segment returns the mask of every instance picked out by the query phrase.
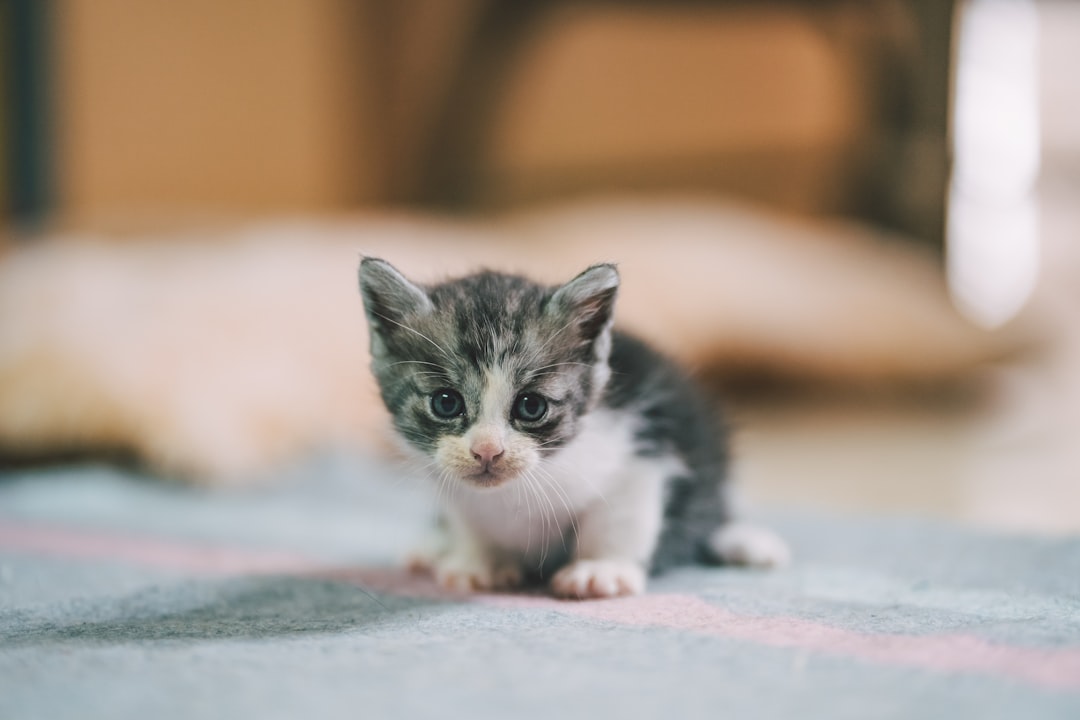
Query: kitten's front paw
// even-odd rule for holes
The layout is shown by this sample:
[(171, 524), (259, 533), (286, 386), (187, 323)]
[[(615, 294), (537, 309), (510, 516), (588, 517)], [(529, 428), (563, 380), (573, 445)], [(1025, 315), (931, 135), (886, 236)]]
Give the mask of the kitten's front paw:
[(580, 599), (603, 598), (641, 594), (645, 590), (646, 580), (646, 572), (640, 564), (625, 560), (578, 560), (561, 569), (552, 579), (551, 586), (554, 593), (559, 597)]
[(427, 574), (434, 575), (439, 562), (447, 553), (447, 541), (441, 534), (432, 533), (427, 536), (404, 557), (404, 565), (409, 572), (416, 574)]
[(456, 592), (478, 592), (513, 589), (520, 586), (523, 580), (520, 566), (508, 560), (496, 561), (463, 553), (453, 553), (435, 562), (434, 574), (441, 587)]
[(434, 574), (438, 560), (438, 556), (433, 554), (427, 553), (422, 550), (414, 550), (405, 556), (404, 563), (406, 570), (410, 573), (420, 575), (425, 575)]

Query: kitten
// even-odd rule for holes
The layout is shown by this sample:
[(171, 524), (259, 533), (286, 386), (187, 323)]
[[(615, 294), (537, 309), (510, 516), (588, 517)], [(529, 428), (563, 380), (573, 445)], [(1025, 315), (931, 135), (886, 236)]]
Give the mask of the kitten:
[(384, 260), (367, 257), (360, 263), (359, 280), (371, 335), (372, 368), (395, 427), (408, 448), (425, 460), (440, 483), (441, 515), (437, 533), (411, 564), (429, 569), (444, 586), (458, 591), (513, 588), (528, 579), (549, 577), (554, 594), (565, 597), (604, 597), (642, 593), (648, 572), (702, 560), (765, 566), (783, 563), (788, 558), (785, 543), (765, 529), (731, 523), (724, 497), (726, 454), (723, 433), (704, 396), (674, 365), (638, 340), (611, 327), (619, 277), (613, 264), (594, 265), (561, 287), (544, 287), (517, 276), (486, 272), (431, 286), (414, 284)]

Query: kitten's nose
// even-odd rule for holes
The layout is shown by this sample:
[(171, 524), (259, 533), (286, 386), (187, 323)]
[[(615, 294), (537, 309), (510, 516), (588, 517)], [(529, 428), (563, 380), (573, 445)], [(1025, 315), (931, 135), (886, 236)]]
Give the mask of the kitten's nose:
[(504, 453), (504, 448), (498, 441), (492, 440), (485, 440), (474, 443), (471, 447), (471, 452), (473, 457), (486, 468), (499, 459)]

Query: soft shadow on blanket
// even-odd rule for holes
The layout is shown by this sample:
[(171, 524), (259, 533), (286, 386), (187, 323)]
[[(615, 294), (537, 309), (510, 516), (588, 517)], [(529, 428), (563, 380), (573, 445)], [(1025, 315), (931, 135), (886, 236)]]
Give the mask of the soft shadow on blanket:
[(367, 586), (366, 579), (383, 588), (391, 584), (407, 587), (411, 583), (404, 575), (390, 571), (334, 572), (334, 576), (260, 576), (212, 581), (196, 581), (153, 587), (123, 598), (73, 604), (68, 610), (72, 617), (70, 624), (55, 616), (55, 608), (50, 608), (50, 619), (35, 618), (32, 610), (24, 611), (24, 621), (0, 633), (0, 642), (7, 648), (70, 644), (119, 645), (140, 641), (161, 640), (251, 639), (361, 632), (396, 622), (421, 608), (454, 603), (460, 600), (449, 595), (438, 597), (434, 589), (417, 579), (414, 592), (392, 595)]

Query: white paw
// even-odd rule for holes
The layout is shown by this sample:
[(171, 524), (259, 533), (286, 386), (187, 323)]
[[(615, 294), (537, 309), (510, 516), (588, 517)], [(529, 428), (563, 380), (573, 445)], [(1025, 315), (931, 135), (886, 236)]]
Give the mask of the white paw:
[(552, 590), (558, 596), (566, 598), (605, 598), (640, 594), (645, 591), (646, 575), (644, 568), (636, 562), (625, 560), (578, 560), (559, 570), (551, 581)]
[(520, 566), (517, 562), (506, 561), (495, 564), (492, 572), (493, 589), (500, 590), (511, 590), (520, 587), (523, 583), (523, 574)]
[(418, 549), (412, 551), (405, 556), (404, 564), (408, 572), (415, 574), (434, 574), (439, 556), (436, 554), (427, 552), (423, 549)]
[(522, 575), (519, 565), (508, 560), (494, 561), (488, 558), (464, 552), (453, 552), (434, 561), (433, 571), (436, 579), (442, 587), (455, 592), (477, 592), (512, 589), (522, 585)]
[(763, 568), (783, 566), (790, 562), (791, 556), (789, 548), (783, 539), (768, 528), (747, 523), (729, 523), (717, 529), (709, 539), (709, 547), (718, 560), (725, 563), (742, 566)]
[(409, 572), (420, 574), (434, 574), (439, 561), (447, 554), (447, 539), (440, 533), (432, 531), (404, 557), (404, 564)]

